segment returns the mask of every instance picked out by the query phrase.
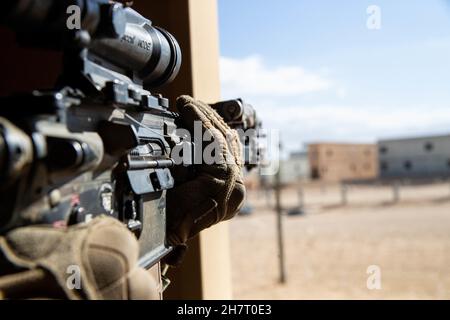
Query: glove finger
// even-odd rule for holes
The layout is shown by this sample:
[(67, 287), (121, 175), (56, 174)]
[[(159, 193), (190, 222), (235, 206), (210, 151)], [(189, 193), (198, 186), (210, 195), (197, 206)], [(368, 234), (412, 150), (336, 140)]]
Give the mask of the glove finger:
[(165, 256), (161, 262), (172, 267), (177, 267), (181, 266), (181, 264), (187, 252), (188, 246), (185, 244), (178, 244), (173, 247), (173, 248), (171, 252), (166, 256)]
[(197, 107), (207, 118), (212, 124), (214, 127), (218, 129), (223, 136), (226, 136), (228, 131), (230, 130), (230, 127), (226, 124), (221, 116), (212, 108), (207, 104), (200, 101), (197, 102)]
[[(191, 97), (187, 96), (182, 96), (177, 99), (177, 108), (181, 116), (182, 126), (188, 130), (189, 130), (195, 141), (195, 134), (198, 134), (198, 128), (201, 127), (202, 154), (197, 154), (196, 157), (201, 157), (202, 163), (203, 165), (198, 166), (199, 171), (208, 170), (213, 170), (207, 173), (211, 174), (216, 177), (223, 176), (226, 167), (222, 165), (226, 164), (228, 149), (226, 139), (221, 131), (213, 125), (213, 122), (217, 121), (208, 110), (210, 107), (195, 100)], [(214, 168), (208, 168), (213, 164), (218, 166)], [(200, 122), (200, 126), (195, 124)]]
[(177, 108), (181, 115), (184, 126), (193, 133), (194, 127), (194, 121), (201, 121), (203, 127), (207, 129), (215, 128), (220, 132), (212, 132), (212, 135), (217, 138), (220, 134), (226, 139), (229, 135), (234, 141), (237, 135), (236, 132), (227, 125), (219, 114), (207, 104), (200, 101), (195, 101), (192, 97), (186, 96), (182, 96), (177, 99)]
[(215, 110), (208, 105), (200, 101), (198, 103), (198, 107), (203, 113), (209, 119), (213, 126), (219, 130), (221, 134), (225, 139), (223, 140), (226, 142), (225, 159), (227, 160), (227, 164), (235, 164), (240, 165), (241, 154), (241, 150), (239, 138), (236, 130), (230, 128), (226, 122), (223, 119)]
[(240, 170), (243, 166), (242, 153), (242, 145), (237, 131), (232, 129), (228, 131), (227, 141), (229, 150), (234, 160), (234, 164), (236, 164), (239, 168)]
[(209, 120), (215, 128), (217, 128), (225, 139), (224, 140), (226, 143), (225, 159), (227, 160), (226, 164), (235, 164), (242, 168), (242, 162), (241, 151), (242, 149), (239, 137), (237, 131), (229, 127), (227, 123), (223, 119), (215, 110), (208, 105), (200, 101), (199, 100), (197, 106)]
[[(213, 200), (213, 196), (217, 196), (222, 189), (220, 185), (214, 182), (217, 179), (206, 177), (202, 174), (199, 178), (169, 191), (167, 194), (167, 222), (168, 242), (172, 245), (182, 244), (189, 238), (194, 235), (192, 232), (193, 228), (198, 224), (200, 229), (207, 228), (217, 220), (217, 211), (213, 209), (217, 208), (217, 202)], [(178, 205), (181, 203), (185, 204), (182, 206)]]
[(176, 107), (178, 111), (181, 116), (181, 121), (183, 127), (190, 131), (191, 134), (194, 134), (195, 124), (197, 122), (201, 123), (202, 131), (202, 135), (205, 130), (213, 127), (211, 122), (201, 110), (197, 107), (197, 103), (192, 97), (188, 96), (182, 96), (177, 99)]

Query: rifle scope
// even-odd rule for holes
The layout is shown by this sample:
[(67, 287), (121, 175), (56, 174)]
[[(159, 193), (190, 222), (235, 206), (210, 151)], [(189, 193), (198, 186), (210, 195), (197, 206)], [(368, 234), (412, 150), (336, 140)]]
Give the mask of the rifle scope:
[[(181, 63), (181, 50), (175, 38), (168, 32), (160, 28), (152, 26), (151, 21), (145, 18), (134, 10), (119, 3), (106, 0), (7, 0), (2, 3), (3, 10), (0, 14), (0, 22), (10, 27), (17, 32), (18, 41), (22, 44), (36, 47), (69, 50), (75, 49), (74, 42), (78, 49), (88, 49), (88, 54), (107, 61), (109, 67), (111, 65), (137, 82), (141, 82), (146, 88), (155, 88), (172, 81), (178, 73)], [(79, 12), (79, 18), (77, 27), (77, 16)]]

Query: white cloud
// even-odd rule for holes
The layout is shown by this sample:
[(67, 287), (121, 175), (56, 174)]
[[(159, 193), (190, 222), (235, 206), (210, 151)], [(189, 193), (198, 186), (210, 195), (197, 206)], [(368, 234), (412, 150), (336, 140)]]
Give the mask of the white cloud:
[(222, 93), (223, 97), (228, 98), (234, 97), (238, 93), (239, 96), (253, 95), (266, 96), (298, 96), (306, 93), (322, 91), (331, 88), (331, 82), (323, 77), (318, 73), (309, 72), (298, 66), (284, 66), (270, 67), (264, 64), (263, 60), (258, 54), (241, 59), (237, 59), (225, 57), (221, 57), (220, 61), (221, 73)]
[[(266, 128), (280, 130), (286, 149), (291, 151), (300, 148), (303, 143), (318, 141), (360, 142), (375, 142), (377, 139), (402, 136), (415, 136), (450, 132), (450, 107), (445, 105), (416, 105), (390, 106), (388, 99), (385, 105), (373, 105), (367, 100), (358, 105), (354, 101), (351, 103), (347, 101), (348, 91), (346, 87), (323, 76), (326, 72), (309, 72), (298, 66), (284, 66), (270, 67), (265, 64), (260, 56), (251, 56), (243, 59), (221, 57), (221, 77), (223, 98), (230, 98), (241, 97), (255, 107)], [(298, 99), (301, 95), (312, 92), (334, 95), (335, 100), (328, 104), (323, 104), (323, 100), (314, 98), (305, 100), (308, 104), (299, 104)]]
[(341, 87), (336, 90), (336, 94), (338, 98), (343, 99), (347, 97), (347, 89), (343, 87)]
[(286, 149), (293, 150), (300, 148), (303, 143), (323, 141), (352, 142), (374, 142), (379, 138), (406, 137), (446, 133), (450, 133), (450, 108), (446, 107), (420, 106), (399, 107), (388, 109), (369, 106), (331, 105), (291, 106), (278, 106), (269, 102), (265, 103), (260, 101), (258, 111), (266, 127), (281, 130), (282, 138), (285, 142)]

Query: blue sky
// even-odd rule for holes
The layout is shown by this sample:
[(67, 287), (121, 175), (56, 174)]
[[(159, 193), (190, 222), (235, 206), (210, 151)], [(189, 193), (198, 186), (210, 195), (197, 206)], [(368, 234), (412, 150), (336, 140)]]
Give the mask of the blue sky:
[[(267, 127), (280, 129), (288, 149), (293, 150), (308, 142), (317, 141), (372, 142), (379, 138), (450, 133), (450, 1), (440, 0), (389, 0), (377, 1), (349, 0), (345, 1), (315, 0), (218, 0), (219, 4), (222, 92), (223, 98), (242, 96), (259, 110)], [(369, 5), (377, 5), (381, 11), (381, 30), (369, 30), (366, 25), (369, 16), (366, 11)]]

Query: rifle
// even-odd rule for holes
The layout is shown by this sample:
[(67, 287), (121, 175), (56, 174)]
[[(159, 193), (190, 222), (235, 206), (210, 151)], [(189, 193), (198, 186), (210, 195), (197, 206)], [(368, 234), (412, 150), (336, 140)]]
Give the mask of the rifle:
[[(0, 98), (0, 234), (17, 227), (34, 224), (70, 225), (87, 222), (99, 215), (107, 215), (121, 221), (137, 236), (140, 246), (140, 266), (150, 269), (173, 249), (166, 244), (166, 192), (176, 184), (171, 171), (177, 166), (193, 167), (191, 162), (175, 163), (171, 152), (180, 145), (194, 151), (194, 144), (177, 134), (179, 115), (169, 110), (169, 100), (150, 91), (168, 83), (176, 77), (181, 65), (181, 51), (176, 39), (128, 6), (106, 0), (7, 0), (0, 21), (15, 31), (19, 43), (29, 46), (62, 50), (64, 55), (63, 71), (54, 90), (34, 92)], [(252, 107), (238, 99), (217, 104), (213, 106), (234, 129), (256, 129), (260, 124)], [(66, 25), (67, 8), (74, 5), (82, 12), (80, 29), (69, 30)], [(246, 149), (254, 149), (252, 139), (246, 138)], [(253, 167), (254, 160), (246, 156), (246, 166)]]

